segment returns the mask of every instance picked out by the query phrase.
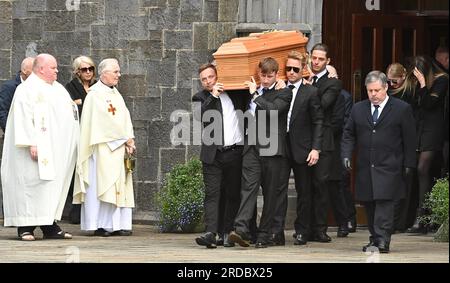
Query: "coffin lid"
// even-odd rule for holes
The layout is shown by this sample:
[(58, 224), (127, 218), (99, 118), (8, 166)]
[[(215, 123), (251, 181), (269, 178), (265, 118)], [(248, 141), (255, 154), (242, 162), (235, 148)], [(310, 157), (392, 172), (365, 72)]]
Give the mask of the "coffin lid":
[(228, 57), (245, 56), (252, 54), (256, 55), (260, 53), (266, 53), (272, 50), (283, 49), (294, 49), (300, 45), (306, 45), (308, 38), (298, 31), (271, 31), (273, 32), (253, 33), (247, 37), (235, 38), (228, 42), (221, 45), (217, 51), (213, 54), (214, 58), (224, 58)]
[(226, 90), (248, 89), (243, 82), (249, 81), (252, 75), (259, 85), (259, 79), (257, 69), (260, 60), (266, 57), (273, 57), (279, 64), (278, 78), (285, 80), (286, 78), (284, 70), (287, 56), (290, 51), (295, 50), (302, 53), (306, 53), (306, 45), (309, 39), (298, 31), (269, 31), (271, 32), (255, 33), (251, 34), (247, 37), (235, 38), (228, 42), (221, 45), (217, 51), (213, 55), (215, 59), (219, 81), (224, 84)]

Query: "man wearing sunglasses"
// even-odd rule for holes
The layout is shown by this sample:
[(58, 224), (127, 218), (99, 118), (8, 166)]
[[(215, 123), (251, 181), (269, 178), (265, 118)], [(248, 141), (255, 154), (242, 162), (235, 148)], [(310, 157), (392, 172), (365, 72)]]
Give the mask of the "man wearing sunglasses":
[(273, 243), (276, 245), (284, 245), (284, 225), (287, 208), (287, 191), (291, 169), (294, 171), (295, 187), (297, 192), (296, 219), (294, 225), (296, 235), (294, 245), (305, 245), (310, 234), (311, 204), (312, 168), (318, 161), (322, 142), (322, 134), (323, 113), (321, 109), (317, 88), (306, 83), (302, 77), (302, 72), (306, 59), (302, 54), (296, 51), (293, 51), (288, 54), (286, 65), (285, 72), (288, 79), (287, 86), (292, 92), (293, 96), (287, 117), (287, 134), (286, 141), (287, 145), (288, 165), (282, 173), (284, 182), (282, 192), (277, 200), (276, 213), (273, 225)]

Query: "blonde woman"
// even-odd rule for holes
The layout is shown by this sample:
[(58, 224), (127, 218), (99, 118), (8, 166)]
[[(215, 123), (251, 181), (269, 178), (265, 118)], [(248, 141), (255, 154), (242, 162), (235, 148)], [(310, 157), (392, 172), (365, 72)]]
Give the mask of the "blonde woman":
[[(84, 100), (91, 85), (92, 85), (96, 82), (95, 77), (95, 65), (93, 61), (90, 57), (84, 56), (78, 56), (73, 62), (73, 78), (65, 87), (69, 93), (72, 99), (76, 104), (78, 108), (78, 112), (81, 120), (83, 104)], [(72, 204), (69, 214), (70, 222), (73, 224), (80, 224), (80, 213), (81, 205), (77, 204)], [(72, 180), (69, 191), (67, 202), (70, 203), (72, 202), (73, 187), (73, 180)]]
[(88, 91), (89, 91), (90, 86), (96, 83), (95, 74), (95, 65), (93, 61), (90, 57), (84, 56), (78, 56), (73, 62), (73, 80), (66, 84), (66, 88), (70, 94), (72, 98), (78, 107), (80, 118), (81, 116), (83, 103)]

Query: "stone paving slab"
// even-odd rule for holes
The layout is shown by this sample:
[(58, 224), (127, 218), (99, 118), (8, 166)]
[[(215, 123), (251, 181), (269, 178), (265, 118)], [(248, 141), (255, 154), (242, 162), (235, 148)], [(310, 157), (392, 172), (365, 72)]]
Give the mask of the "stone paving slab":
[(74, 238), (70, 240), (42, 240), (42, 234), (38, 228), (35, 232), (37, 240), (33, 242), (18, 241), (16, 229), (0, 226), (0, 262), (10, 263), (27, 262), (63, 263), (68, 262), (103, 263), (198, 263), (202, 262), (213, 263), (360, 263), (372, 262), (393, 263), (449, 263), (449, 244), (434, 242), (431, 235), (423, 235), (399, 234), (393, 235), (390, 254), (366, 254), (361, 251), (361, 247), (368, 242), (368, 230), (361, 229), (345, 238), (337, 238), (334, 230), (330, 229), (331, 243), (322, 243), (310, 242), (305, 246), (293, 246), (292, 231), (286, 231), (286, 246), (276, 247), (270, 247), (266, 249), (244, 248), (240, 247), (209, 249), (196, 245), (194, 240), (199, 234), (182, 234), (158, 233), (157, 228), (149, 225), (133, 225), (133, 235), (129, 237), (109, 237), (105, 238), (92, 236), (88, 233), (80, 231), (78, 225), (62, 223), (61, 227), (66, 231), (73, 233)]

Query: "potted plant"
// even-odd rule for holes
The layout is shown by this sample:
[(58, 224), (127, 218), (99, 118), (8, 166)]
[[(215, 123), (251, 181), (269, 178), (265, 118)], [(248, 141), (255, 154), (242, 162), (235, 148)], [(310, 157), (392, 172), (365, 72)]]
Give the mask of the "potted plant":
[(203, 217), (204, 209), (203, 205), (204, 197), (204, 186), (202, 172), (202, 165), (200, 159), (192, 159), (185, 164), (176, 165), (166, 176), (163, 186), (156, 196), (157, 204), (159, 211), (159, 227), (161, 232), (201, 232), (203, 228)]
[(449, 242), (449, 232), (448, 228), (449, 220), (449, 181), (446, 177), (445, 179), (438, 179), (436, 183), (433, 187), (431, 192), (427, 196), (424, 205), (425, 208), (431, 211), (431, 214), (423, 217), (422, 221), (427, 224), (435, 224), (440, 225), (440, 227), (434, 236), (437, 241)]

